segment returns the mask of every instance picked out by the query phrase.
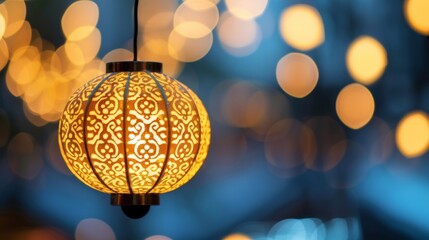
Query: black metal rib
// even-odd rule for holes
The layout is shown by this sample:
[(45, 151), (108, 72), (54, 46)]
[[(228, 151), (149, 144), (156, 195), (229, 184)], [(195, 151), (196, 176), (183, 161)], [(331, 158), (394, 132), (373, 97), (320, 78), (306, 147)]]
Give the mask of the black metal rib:
[(147, 192), (148, 193), (149, 193), (158, 185), (164, 174), (169, 158), (171, 141), (171, 128), (170, 123), (171, 115), (169, 103), (167, 99), (167, 97), (164, 90), (159, 82), (150, 72), (146, 71), (145, 71), (155, 82), (163, 97), (167, 114), (167, 122), (168, 128), (167, 126), (168, 131), (167, 136), (167, 149), (163, 167), (162, 166), (161, 172), (158, 178), (155, 183)]
[(95, 169), (92, 163), (89, 153), (87, 143), (87, 125), (88, 109), (94, 95), (105, 81), (113, 75), (113, 73), (107, 76), (99, 83), (97, 85), (92, 91), (88, 98), (87, 105), (85, 106), (84, 115), (83, 125), (84, 145), (87, 158), (87, 159), (92, 170), (101, 184), (102, 184), (107, 188), (113, 192), (116, 192), (107, 185), (101, 178)]
[(129, 174), (129, 170), (127, 154), (126, 134), (126, 127), (127, 111), (126, 113), (127, 107), (127, 103), (129, 91), (130, 80), (131, 76), (131, 72), (128, 72), (128, 77), (124, 91), (123, 111), (123, 139), (124, 157), (125, 171), (128, 188), (130, 192), (130, 194), (133, 194), (130, 177)]
[(190, 97), (197, 113), (199, 121), (199, 134), (198, 145), (198, 149), (194, 158), (192, 162), (187, 170), (183, 176), (172, 186), (170, 187), (172, 188), (180, 182), (189, 172), (196, 161), (198, 156), (201, 149), (201, 143), (202, 133), (201, 128), (202, 130), (201, 124), (202, 126), (201, 121), (200, 114), (197, 106), (192, 96), (186, 88), (179, 82), (178, 81), (179, 86), (180, 84), (184, 90)]

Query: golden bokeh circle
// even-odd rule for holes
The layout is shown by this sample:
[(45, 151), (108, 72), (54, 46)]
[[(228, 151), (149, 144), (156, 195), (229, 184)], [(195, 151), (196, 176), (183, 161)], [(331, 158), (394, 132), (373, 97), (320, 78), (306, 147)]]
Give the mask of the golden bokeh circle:
[(291, 46), (295, 48), (303, 51), (307, 51), (312, 49), (318, 46), (324, 42), (325, 37), (323, 21), (318, 11), (313, 7), (309, 5), (302, 4), (298, 4), (290, 7), (283, 11), (280, 20), (280, 31), (281, 35), (286, 42)]
[(365, 85), (369, 85), (377, 81), (384, 72), (387, 65), (387, 54), (382, 44), (375, 39), (369, 36), (361, 36), (352, 42), (350, 46), (347, 51), (346, 60), (346, 65), (349, 72), (353, 79)]
[(316, 64), (311, 57), (304, 54), (298, 53), (290, 53), (283, 57), (277, 64), (276, 73), (277, 81), (281, 88), (288, 94), (294, 97), (298, 98), (302, 98), (306, 96), (312, 92), (316, 86), (318, 81), (319, 75), (318, 69)]
[(405, 157), (409, 158), (413, 158), (418, 157), (424, 154), (428, 150), (429, 144), (429, 120), (428, 116), (425, 112), (419, 111), (415, 111), (409, 113), (402, 118), (399, 123), (396, 129), (396, 133), (395, 137), (397, 146), (399, 150)]
[(374, 113), (375, 108), (375, 104), (374, 99), (370, 91), (364, 86), (360, 84), (356, 83), (352, 83), (343, 88), (340, 92), (337, 97), (336, 104), (336, 111), (338, 116), (343, 123), (350, 128), (355, 129), (361, 128), (367, 124), (371, 119)]

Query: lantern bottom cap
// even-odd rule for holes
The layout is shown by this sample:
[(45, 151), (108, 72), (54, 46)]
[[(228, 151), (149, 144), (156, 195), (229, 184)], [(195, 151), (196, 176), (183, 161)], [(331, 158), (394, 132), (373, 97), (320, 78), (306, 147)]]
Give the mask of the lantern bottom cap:
[(111, 205), (129, 206), (132, 205), (159, 205), (160, 203), (160, 195), (158, 194), (146, 193), (148, 194), (129, 194), (113, 193), (115, 194), (111, 194)]

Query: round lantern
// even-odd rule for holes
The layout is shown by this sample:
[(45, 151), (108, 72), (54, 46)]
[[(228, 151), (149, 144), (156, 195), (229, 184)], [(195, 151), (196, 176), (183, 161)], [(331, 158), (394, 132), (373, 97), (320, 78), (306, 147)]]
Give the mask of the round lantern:
[(59, 123), (59, 140), (61, 152), (70, 171), (80, 180), (92, 188), (102, 192), (111, 194), (111, 205), (121, 205), (123, 210), (128, 216), (136, 218), (146, 214), (150, 205), (159, 205), (159, 195), (173, 190), (188, 182), (197, 172), (206, 158), (210, 141), (210, 123), (206, 110), (198, 96), (182, 83), (162, 73), (162, 64), (154, 62), (135, 62), (116, 62), (107, 64), (107, 73), (88, 82), (74, 93), (66, 106)]

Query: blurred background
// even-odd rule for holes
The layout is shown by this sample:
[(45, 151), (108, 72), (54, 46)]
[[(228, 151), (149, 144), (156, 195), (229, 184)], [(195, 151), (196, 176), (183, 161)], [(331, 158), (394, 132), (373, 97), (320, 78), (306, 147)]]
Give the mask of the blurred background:
[(139, 60), (163, 62), (165, 73), (175, 77), (195, 91), (206, 105), (212, 123), (212, 142), (207, 160), (197, 175), (187, 184), (175, 191), (161, 196), (162, 203), (141, 220), (132, 220), (123, 215), (119, 207), (110, 206), (109, 196), (90, 189), (70, 174), (60, 155), (57, 139), (58, 119), (72, 93), (87, 81), (104, 73), (106, 61), (132, 60), (132, 14), (134, 1), (105, 0), (83, 1), (31, 0), (7, 0), (0, 3), (0, 239), (60, 240), (65, 239), (140, 239), (157, 240), (180, 239), (218, 239), (235, 240), (258, 239), (429, 239), (429, 165), (427, 152), (429, 145), (429, 0), (287, 0), (224, 0), (139, 0)]

